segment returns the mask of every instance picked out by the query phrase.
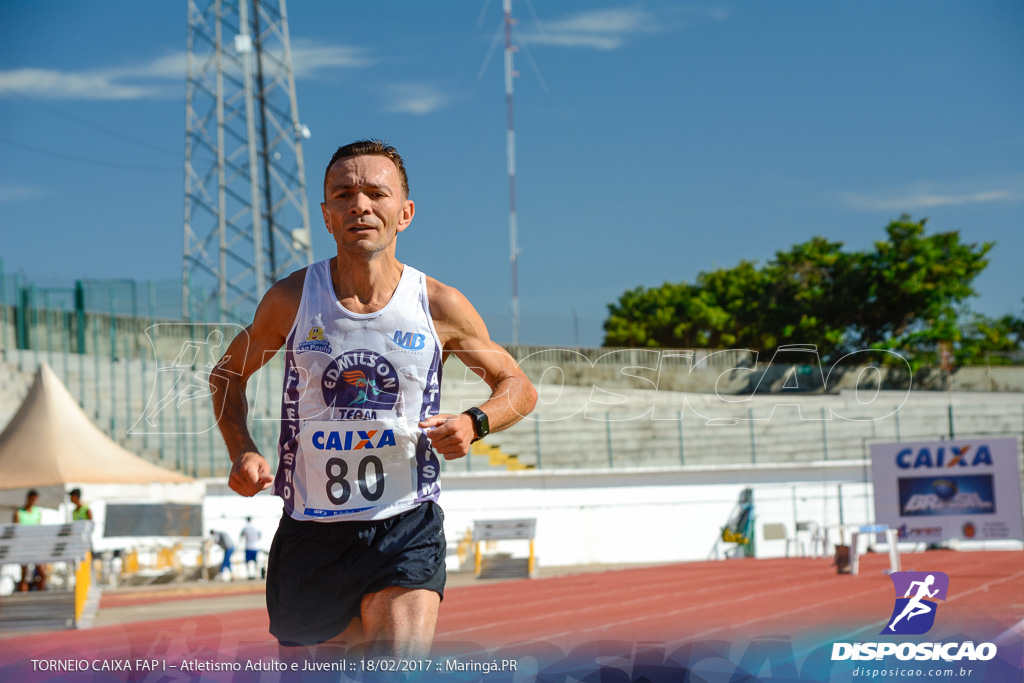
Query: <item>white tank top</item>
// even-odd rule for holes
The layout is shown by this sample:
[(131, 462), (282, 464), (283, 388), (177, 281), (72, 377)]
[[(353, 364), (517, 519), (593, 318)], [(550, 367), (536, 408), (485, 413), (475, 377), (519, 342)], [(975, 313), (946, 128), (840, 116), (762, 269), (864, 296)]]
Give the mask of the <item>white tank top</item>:
[(286, 512), (294, 519), (325, 521), (367, 520), (388, 518), (439, 496), (439, 461), (418, 421), (440, 412), (441, 345), (431, 319), (424, 274), (406, 265), (391, 300), (379, 311), (359, 315), (344, 308), (337, 299), (332, 284), (329, 259), (308, 266), (297, 316), (286, 340), (279, 464), (273, 491), (283, 499)]

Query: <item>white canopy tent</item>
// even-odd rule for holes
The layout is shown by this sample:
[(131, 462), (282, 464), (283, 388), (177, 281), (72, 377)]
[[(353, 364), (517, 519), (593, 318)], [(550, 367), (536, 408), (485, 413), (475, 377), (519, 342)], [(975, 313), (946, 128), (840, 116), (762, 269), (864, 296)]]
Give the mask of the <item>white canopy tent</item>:
[(49, 366), (43, 363), (37, 371), (33, 384), (18, 410), (0, 435), (0, 513), (6, 522), (14, 509), (23, 503), (28, 489), (37, 489), (40, 494), (39, 504), (45, 508), (57, 508), (65, 498), (65, 491), (82, 485), (84, 500), (100, 498), (155, 502), (202, 502), (206, 486), (201, 482), (151, 463), (121, 447), (94, 425)]

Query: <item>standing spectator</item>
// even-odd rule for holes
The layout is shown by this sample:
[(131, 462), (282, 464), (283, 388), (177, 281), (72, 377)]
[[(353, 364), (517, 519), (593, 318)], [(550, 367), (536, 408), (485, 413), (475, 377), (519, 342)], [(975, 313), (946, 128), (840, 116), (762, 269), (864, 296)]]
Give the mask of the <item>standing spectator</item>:
[[(14, 512), (13, 519), (14, 524), (31, 525), (40, 525), (42, 520), (42, 509), (36, 505), (39, 495), (35, 489), (31, 489), (27, 492), (25, 505)], [(21, 565), (21, 579), (16, 589), (20, 592), (25, 592), (33, 588), (37, 590), (45, 590), (47, 577), (47, 569), (45, 564), (35, 564), (34, 573), (30, 581), (30, 565)]]
[(211, 530), (210, 534), (215, 542), (222, 548), (224, 554), (218, 576), (222, 576), (224, 580), (232, 580), (231, 567), (231, 558), (234, 548), (234, 544), (231, 537), (223, 531)]
[[(246, 517), (247, 524), (241, 531), (240, 538), (244, 538), (245, 544), (245, 564), (248, 578), (253, 579), (257, 578), (259, 573), (258, 568), (258, 548), (257, 544), (261, 537), (261, 532), (252, 524), (252, 517)], [(250, 563), (252, 563), (252, 571), (249, 570)]]
[(76, 488), (69, 491), (69, 497), (75, 508), (72, 513), (72, 521), (92, 520), (93, 516), (90, 507), (81, 501), (81, 489)]

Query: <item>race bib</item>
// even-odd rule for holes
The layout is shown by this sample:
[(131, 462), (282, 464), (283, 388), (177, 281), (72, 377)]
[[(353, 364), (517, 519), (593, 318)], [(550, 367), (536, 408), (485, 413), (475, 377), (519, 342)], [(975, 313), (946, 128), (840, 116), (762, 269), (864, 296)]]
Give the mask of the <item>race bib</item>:
[(405, 419), (377, 420), (306, 421), (299, 433), (306, 476), (306, 515), (324, 517), (350, 514), (414, 499), (416, 494), (415, 473), (415, 454), (418, 432), (413, 433)]

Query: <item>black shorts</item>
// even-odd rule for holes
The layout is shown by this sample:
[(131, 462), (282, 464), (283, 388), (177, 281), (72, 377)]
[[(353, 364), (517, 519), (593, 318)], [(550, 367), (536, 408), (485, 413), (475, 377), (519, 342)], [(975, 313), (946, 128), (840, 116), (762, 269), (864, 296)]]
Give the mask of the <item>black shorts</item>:
[(443, 512), (436, 503), (429, 501), (394, 517), (373, 521), (330, 522), (298, 521), (285, 514), (282, 518), (269, 552), (266, 591), (271, 633), (284, 645), (312, 645), (329, 640), (344, 631), (352, 619), (359, 617), (362, 596), (393, 586), (432, 590), (442, 597), (446, 579), (445, 562), (446, 542), (443, 529)]

